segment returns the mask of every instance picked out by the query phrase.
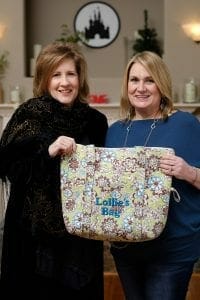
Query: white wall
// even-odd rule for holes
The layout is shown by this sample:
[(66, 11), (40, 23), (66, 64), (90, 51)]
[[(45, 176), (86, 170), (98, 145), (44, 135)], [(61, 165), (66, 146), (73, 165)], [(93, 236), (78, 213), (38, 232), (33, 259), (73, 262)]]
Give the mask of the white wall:
[[(143, 27), (144, 23), (144, 18), (143, 13), (144, 9), (148, 9), (149, 15), (149, 25), (156, 28), (159, 36), (162, 37), (163, 33), (163, 0), (107, 0), (106, 2), (114, 7), (120, 16), (121, 26), (118, 38), (110, 46), (99, 49), (94, 49), (83, 46), (83, 51), (88, 63), (91, 93), (98, 93), (107, 94), (111, 102), (118, 102), (121, 85), (121, 79), (127, 60), (127, 50), (125, 46), (125, 38), (133, 39), (134, 31)], [(25, 62), (24, 56), (25, 52), (24, 25), (24, 0), (0, 0), (0, 22), (5, 22), (7, 29), (4, 39), (0, 41), (0, 51), (2, 46), (11, 52), (9, 58), (10, 62), (10, 66), (3, 84), (6, 94), (5, 101), (9, 101), (9, 85), (20, 84), (23, 89), (25, 99), (32, 96), (32, 78), (25, 78)], [(35, 10), (39, 9), (30, 26), (33, 34), (33, 39), (37, 37), (37, 40), (33, 40), (33, 44), (38, 43), (45, 44), (50, 42), (60, 35), (60, 25), (66, 22), (73, 31), (73, 18), (80, 7), (88, 2), (87, 0), (77, 0), (72, 2), (68, 0), (27, 0), (32, 1), (33, 9), (31, 10), (30, 17), (34, 14)]]
[(165, 15), (164, 25), (165, 31), (164, 30), (165, 46), (165, 54), (164, 58), (170, 69), (174, 84), (174, 88), (175, 92), (179, 94), (179, 100), (183, 99), (183, 95), (184, 85), (185, 81), (190, 77), (194, 77), (199, 87), (200, 87), (200, 44), (196, 44), (186, 36), (181, 27), (182, 24), (196, 20), (196, 21), (200, 22), (200, 0), (192, 0), (188, 1), (184, 0), (165, 0), (165, 5), (164, 9)]
[[(114, 6), (120, 15), (121, 23), (121, 28), (120, 35), (114, 43), (107, 47), (93, 51), (85, 47), (84, 52), (88, 62), (91, 88), (91, 93), (107, 93), (111, 102), (118, 102), (121, 85), (121, 80), (126, 62), (126, 51), (124, 41), (125, 37), (132, 38), (135, 31), (143, 26), (143, 9), (148, 9), (149, 11), (151, 26), (155, 27), (160, 37), (164, 30), (164, 58), (170, 69), (172, 76), (175, 90), (181, 99), (182, 94), (183, 84), (188, 77), (193, 76), (199, 84), (200, 78), (199, 66), (200, 50), (200, 46), (193, 43), (184, 33), (180, 25), (192, 18), (196, 18), (200, 21), (200, 0), (164, 0), (108, 0), (106, 2)], [(24, 56), (25, 52), (24, 29), (24, 0), (0, 0), (0, 22), (6, 23), (7, 29), (4, 37), (0, 42), (0, 53), (4, 48), (10, 52), (9, 58), (10, 66), (3, 83), (6, 96), (4, 101), (9, 101), (9, 86), (12, 85), (20, 84), (24, 91), (25, 98), (32, 97), (32, 79), (24, 77), (25, 71), (25, 65)], [(66, 10), (66, 17), (69, 10), (70, 15), (88, 1), (81, 0), (71, 1), (64, 0), (72, 8)], [(40, 0), (45, 3), (55, 3), (55, 0)], [(66, 18), (66, 23), (71, 24), (73, 18)], [(54, 10), (55, 19), (61, 16)], [(52, 29), (56, 26), (53, 19), (51, 19)], [(164, 12), (162, 15), (162, 4), (164, 2)], [(56, 5), (60, 2), (63, 0), (57, 0)], [(44, 27), (46, 21), (44, 13)], [(45, 8), (50, 10), (50, 5)], [(41, 31), (43, 28), (40, 23)], [(64, 20), (60, 20), (61, 24)]]
[(0, 55), (4, 49), (9, 51), (9, 68), (3, 81), (3, 84), (5, 92), (5, 101), (8, 101), (9, 97), (9, 92), (10, 86), (14, 85), (19, 84), (25, 88), (26, 88), (26, 80), (24, 80), (24, 19), (24, 7), (23, 0), (0, 0), (0, 22), (6, 25), (6, 29), (4, 37), (0, 41)]

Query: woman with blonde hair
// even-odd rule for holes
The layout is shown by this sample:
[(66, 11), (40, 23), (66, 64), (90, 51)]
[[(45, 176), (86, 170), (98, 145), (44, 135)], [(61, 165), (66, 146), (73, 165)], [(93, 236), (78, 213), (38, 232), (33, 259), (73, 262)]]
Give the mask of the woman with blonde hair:
[(167, 224), (159, 237), (153, 240), (135, 243), (112, 243), (111, 250), (125, 293), (126, 300), (185, 300), (189, 282), (195, 263), (200, 255), (200, 141), (200, 121), (190, 113), (177, 110), (173, 106), (171, 78), (167, 67), (161, 57), (152, 52), (145, 51), (135, 55), (129, 62), (125, 71), (122, 88), (121, 103), (121, 109), (122, 119), (112, 124), (108, 130), (106, 141), (106, 147), (132, 147), (136, 146), (153, 147), (166, 147), (174, 149), (175, 154), (168, 154), (160, 159), (159, 167), (164, 174), (172, 177), (172, 185), (180, 195), (180, 203), (170, 199), (170, 203)]

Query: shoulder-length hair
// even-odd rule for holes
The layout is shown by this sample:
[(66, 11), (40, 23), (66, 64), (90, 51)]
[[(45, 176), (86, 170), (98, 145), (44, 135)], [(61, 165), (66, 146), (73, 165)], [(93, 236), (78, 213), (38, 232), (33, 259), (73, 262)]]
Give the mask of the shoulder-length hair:
[(144, 51), (138, 53), (130, 59), (125, 70), (121, 91), (120, 106), (120, 111), (122, 119), (128, 119), (126, 120), (132, 119), (135, 115), (135, 108), (131, 104), (128, 97), (128, 85), (130, 69), (134, 63), (140, 63), (148, 72), (153, 79), (159, 90), (161, 94), (161, 98), (160, 109), (163, 119), (166, 119), (169, 113), (171, 113), (173, 109), (172, 90), (171, 76), (167, 67), (162, 58), (155, 53), (150, 51)]
[(87, 64), (85, 59), (78, 46), (74, 43), (68, 43), (64, 44), (59, 42), (55, 42), (48, 45), (42, 49), (37, 59), (36, 64), (35, 72), (33, 82), (33, 93), (35, 97), (39, 97), (48, 94), (48, 88), (49, 82), (53, 73), (60, 63), (61, 63), (66, 59), (72, 59), (75, 64), (79, 79), (79, 90), (78, 97), (79, 101), (84, 102), (88, 102), (89, 96), (89, 90), (87, 70)]

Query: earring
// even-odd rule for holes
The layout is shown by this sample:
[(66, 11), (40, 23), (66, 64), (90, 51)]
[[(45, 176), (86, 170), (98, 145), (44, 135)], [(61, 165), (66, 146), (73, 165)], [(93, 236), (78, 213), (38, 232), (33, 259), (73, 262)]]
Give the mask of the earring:
[(165, 103), (164, 98), (161, 98), (160, 106), (160, 110), (163, 111), (165, 106)]
[(131, 119), (133, 116), (133, 107), (131, 106), (130, 105), (129, 110), (127, 114), (127, 119), (130, 120), (131, 120)]

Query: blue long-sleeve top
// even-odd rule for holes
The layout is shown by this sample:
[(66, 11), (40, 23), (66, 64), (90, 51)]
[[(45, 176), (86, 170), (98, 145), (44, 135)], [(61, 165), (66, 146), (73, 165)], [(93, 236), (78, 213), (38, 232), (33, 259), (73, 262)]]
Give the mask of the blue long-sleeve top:
[[(180, 180), (173, 177), (172, 184), (174, 188), (178, 191), (181, 200), (178, 204), (171, 196), (167, 223), (163, 232), (159, 238), (150, 243), (155, 247), (162, 242), (163, 260), (166, 260), (168, 256), (171, 261), (187, 261), (200, 258), (200, 190), (199, 190), (184, 180)], [(198, 119), (189, 112), (178, 111), (168, 117), (166, 121), (159, 119), (149, 138), (147, 146), (158, 147), (166, 147), (173, 148), (176, 155), (181, 157), (188, 163), (193, 166), (200, 168), (200, 123)], [(128, 136), (127, 133), (127, 127), (131, 124), (124, 121), (117, 121), (111, 125), (107, 133), (106, 142), (106, 147), (125, 147), (144, 146), (146, 139), (150, 132), (153, 119), (147, 119), (145, 120), (133, 120), (130, 129)], [(126, 139), (126, 146), (124, 144)]]

